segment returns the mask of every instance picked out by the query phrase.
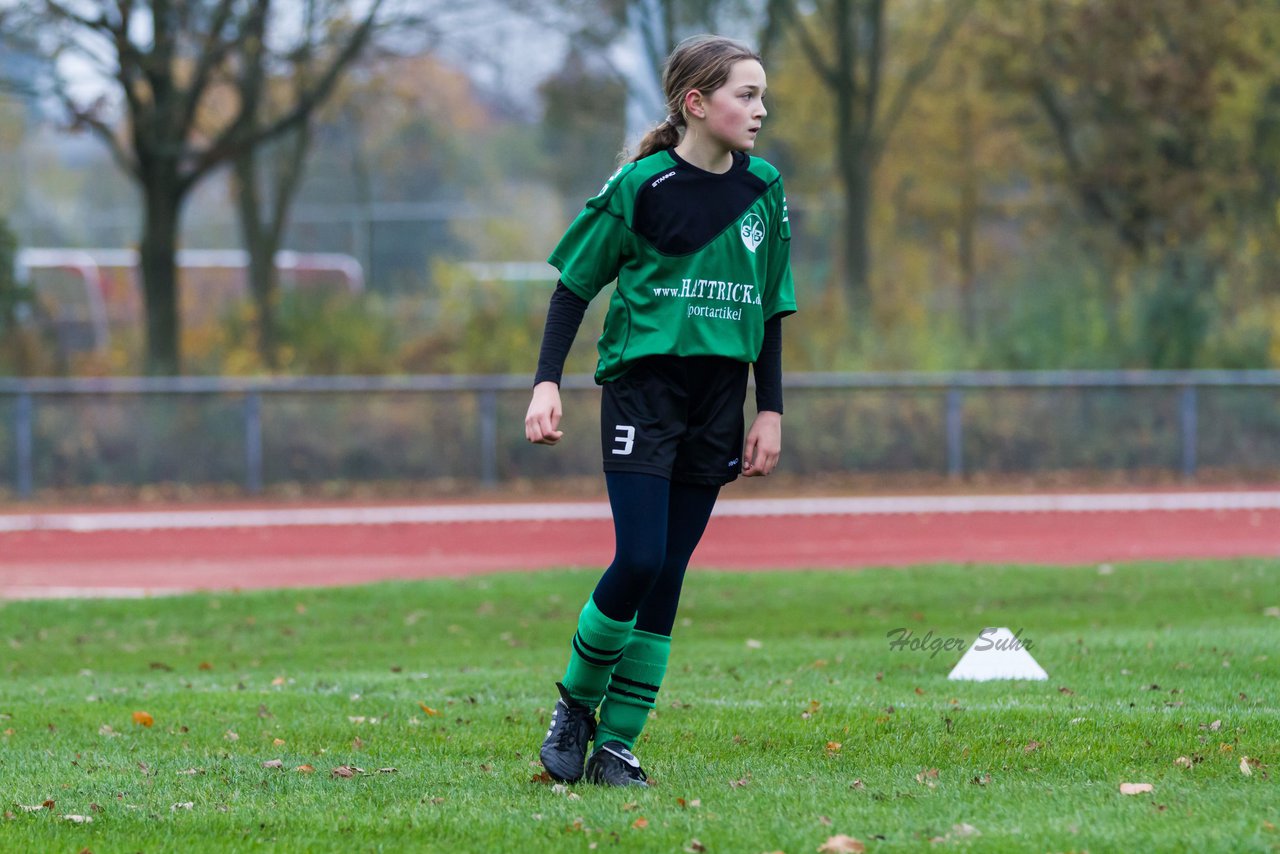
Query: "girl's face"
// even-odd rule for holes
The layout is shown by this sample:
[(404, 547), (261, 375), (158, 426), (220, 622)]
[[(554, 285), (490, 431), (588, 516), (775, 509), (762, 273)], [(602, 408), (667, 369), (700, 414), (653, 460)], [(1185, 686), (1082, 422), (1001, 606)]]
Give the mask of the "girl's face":
[[(688, 106), (695, 117), (701, 107), (706, 133), (727, 150), (749, 151), (753, 148), (763, 120), (767, 113), (763, 103), (766, 81), (764, 69), (758, 61), (748, 59), (739, 61), (732, 66), (728, 77), (722, 86)], [(696, 94), (692, 91), (687, 98)]]

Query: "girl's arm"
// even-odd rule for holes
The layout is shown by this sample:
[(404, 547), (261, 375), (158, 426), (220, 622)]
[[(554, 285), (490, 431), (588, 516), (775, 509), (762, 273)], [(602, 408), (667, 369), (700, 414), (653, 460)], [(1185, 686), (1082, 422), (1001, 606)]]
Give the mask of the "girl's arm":
[(782, 348), (781, 315), (776, 315), (765, 322), (764, 339), (760, 354), (753, 366), (756, 385), (757, 414), (747, 435), (743, 456), (743, 477), (768, 475), (777, 464), (781, 449), (781, 417), (783, 409), (781, 355)]
[(558, 282), (551, 298), (540, 351), (533, 396), (525, 418), (526, 438), (532, 443), (553, 445), (564, 435), (558, 428), (562, 413), (559, 389), (564, 364), (571, 346), (583, 319), (588, 303), (564, 286), (562, 282)]

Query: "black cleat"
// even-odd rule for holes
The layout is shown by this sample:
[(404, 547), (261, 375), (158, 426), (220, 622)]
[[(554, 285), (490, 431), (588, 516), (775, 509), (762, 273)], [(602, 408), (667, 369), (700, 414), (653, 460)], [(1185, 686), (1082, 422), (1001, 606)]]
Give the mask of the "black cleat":
[(633, 786), (648, 787), (647, 777), (636, 757), (619, 741), (609, 741), (599, 746), (592, 754), (586, 765), (586, 777), (589, 782), (613, 786)]
[(574, 783), (582, 778), (588, 745), (595, 733), (596, 723), (593, 709), (573, 699), (562, 683), (556, 683), (561, 696), (554, 706), (550, 725), (540, 751), (540, 758), (544, 767), (551, 778), (559, 782)]

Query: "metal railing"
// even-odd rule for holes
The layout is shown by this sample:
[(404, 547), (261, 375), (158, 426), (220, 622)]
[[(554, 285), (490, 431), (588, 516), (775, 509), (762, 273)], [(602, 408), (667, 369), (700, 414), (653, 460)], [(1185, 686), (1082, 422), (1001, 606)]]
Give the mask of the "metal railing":
[[(0, 418), (0, 434), (11, 433), (12, 463), (9, 480), (17, 497), (28, 500), (35, 494), (43, 448), (59, 446), (58, 433), (76, 425), (76, 413), (65, 416), (63, 425), (43, 432), (38, 426), (41, 411), (50, 405), (141, 398), (217, 399), (221, 407), (238, 407), (239, 480), (249, 495), (263, 492), (272, 442), (264, 434), (264, 412), (277, 398), (355, 395), (365, 401), (388, 395), (430, 400), (452, 396), (437, 409), (452, 410), (460, 398), (468, 400), (466, 418), (442, 430), (451, 443), (442, 452), (467, 476), (492, 487), (503, 479), (502, 462), (520, 451), (508, 450), (524, 440), (500, 432), (500, 400), (507, 399), (522, 412), (531, 383), (527, 375), (433, 375), (392, 377), (223, 378), (219, 377), (72, 379), (0, 379), (0, 415), (9, 410), (8, 419)], [(1050, 371), (1044, 372), (868, 373), (795, 373), (785, 376), (789, 414), (792, 400), (822, 401), (827, 411), (839, 411), (845, 402), (876, 393), (900, 393), (938, 397), (941, 411), (926, 418), (925, 437), (911, 440), (940, 447), (927, 449), (932, 460), (940, 449), (945, 474), (958, 478), (973, 470), (966, 453), (973, 414), (967, 414), (968, 403), (980, 396), (1012, 391), (1033, 392), (1149, 391), (1172, 396), (1165, 433), (1176, 434), (1176, 460), (1163, 463), (1189, 479), (1197, 475), (1202, 435), (1201, 397), (1207, 389), (1257, 390), (1263, 397), (1250, 405), (1263, 413), (1255, 447), (1267, 444), (1272, 423), (1280, 425), (1280, 371)], [(596, 389), (589, 375), (569, 375), (561, 385), (566, 395), (584, 395)], [(301, 416), (278, 431), (284, 437), (319, 423), (321, 416)], [(204, 427), (198, 422), (175, 432), (197, 442)], [(220, 447), (224, 456), (233, 453), (224, 417)], [(846, 423), (831, 429), (847, 431), (846, 444), (858, 442), (858, 431)], [(1121, 447), (1129, 440), (1121, 430), (1102, 439)], [(806, 414), (798, 424), (788, 421), (789, 436), (798, 425), (803, 436)], [(841, 469), (838, 461), (826, 464), (828, 472)], [(466, 448), (453, 433), (465, 433)], [(1231, 461), (1247, 468), (1251, 459)], [(130, 415), (121, 417), (127, 433)], [(1273, 439), (1280, 448), (1280, 432)], [(1111, 409), (1125, 410), (1123, 402)]]

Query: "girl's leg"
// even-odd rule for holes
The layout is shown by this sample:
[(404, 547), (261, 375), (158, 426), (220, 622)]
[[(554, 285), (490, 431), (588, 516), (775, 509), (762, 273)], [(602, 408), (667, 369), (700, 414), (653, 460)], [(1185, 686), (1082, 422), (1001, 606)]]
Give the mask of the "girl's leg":
[(600, 703), (612, 672), (620, 660), (635, 623), (637, 610), (659, 576), (664, 564), (670, 483), (664, 478), (645, 474), (606, 472), (606, 480), (614, 522), (616, 542), (615, 557), (582, 610), (572, 644), (570, 659), (563, 683), (567, 691), (575, 701), (593, 709)]
[(666, 546), (661, 571), (640, 605), (634, 628), (619, 661), (613, 669), (600, 710), (600, 719), (595, 742), (618, 741), (631, 748), (642, 731), (649, 711), (655, 707), (657, 694), (666, 671), (675, 617), (685, 572), (692, 554), (704, 532), (721, 487), (679, 483), (671, 483), (668, 509)]

